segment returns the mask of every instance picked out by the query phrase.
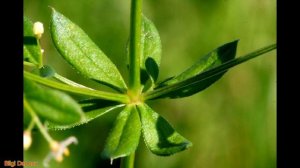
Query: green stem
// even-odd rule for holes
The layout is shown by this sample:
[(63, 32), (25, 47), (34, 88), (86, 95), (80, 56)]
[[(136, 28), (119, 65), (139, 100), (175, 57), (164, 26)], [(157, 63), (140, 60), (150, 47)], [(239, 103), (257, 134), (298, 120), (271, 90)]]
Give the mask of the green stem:
[(123, 157), (121, 159), (121, 164), (120, 168), (134, 168), (135, 153), (130, 154), (129, 156)]
[(32, 119), (27, 129), (26, 130), (26, 131), (31, 132), (31, 131), (33, 128), (35, 124), (35, 121)]
[[(42, 68), (43, 66), (43, 54), (41, 50), (40, 52), (39, 59), (40, 61), (38, 67), (38, 68)], [(37, 44), (38, 42), (37, 46), (42, 46), (40, 45), (40, 41), (38, 38), (37, 40)]]
[[(130, 27), (130, 41), (129, 50), (130, 54), (129, 59), (129, 89), (131, 93), (129, 93), (135, 95), (139, 95), (141, 91), (140, 82), (140, 70), (141, 44), (142, 22), (142, 0), (132, 0), (131, 3)], [(133, 153), (129, 155), (129, 156), (121, 158), (121, 168), (134, 168), (134, 165), (135, 153)]]
[(63, 90), (69, 92), (75, 93), (83, 95), (96, 97), (102, 99), (115, 101), (123, 103), (127, 103), (129, 102), (129, 98), (125, 95), (121, 94), (106, 92), (102, 91), (94, 90), (83, 88), (71, 86), (61, 83), (60, 83), (47, 79), (41, 77), (28, 72), (24, 71), (24, 77), (26, 78), (34, 81), (47, 86), (61, 90)]
[(200, 74), (178, 83), (173, 84), (161, 87), (147, 93), (143, 96), (145, 100), (149, 100), (158, 98), (169, 93), (178, 91), (179, 90), (186, 87), (199, 83), (208, 78), (212, 77), (221, 73), (231, 68), (249, 60), (259, 56), (263, 54), (273, 50), (276, 49), (276, 44), (273, 44), (250, 53), (235, 59), (229, 61), (221, 65), (201, 73)]
[(130, 44), (129, 49), (130, 53), (129, 62), (129, 88), (133, 93), (134, 94), (138, 94), (140, 91), (140, 66), (141, 46), (141, 38), (142, 18), (142, 0), (132, 0), (131, 3), (131, 10), (130, 31)]
[(43, 125), (39, 119), (35, 112), (30, 105), (26, 99), (25, 95), (23, 99), (24, 104), (24, 108), (28, 111), (32, 118), (35, 123), (39, 129), (42, 134), (45, 138), (50, 144), (54, 142), (55, 142), (52, 138), (48, 133)]

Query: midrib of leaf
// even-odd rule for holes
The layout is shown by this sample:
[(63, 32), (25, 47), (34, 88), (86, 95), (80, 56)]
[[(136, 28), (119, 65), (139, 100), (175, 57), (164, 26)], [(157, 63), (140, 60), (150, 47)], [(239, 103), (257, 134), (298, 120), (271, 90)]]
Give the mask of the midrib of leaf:
[(147, 100), (158, 98), (163, 95), (167, 94), (171, 92), (175, 92), (180, 89), (196, 84), (208, 78), (212, 77), (221, 73), (231, 68), (249, 60), (259, 56), (263, 54), (273, 50), (276, 49), (276, 44), (273, 44), (260, 49), (240, 57), (229, 61), (221, 65), (206, 71), (194, 77), (192, 77), (188, 79), (181, 82), (161, 87), (154, 90), (150, 92), (144, 94), (144, 99)]
[[(67, 36), (73, 43), (76, 47), (77, 45), (77, 47), (83, 55), (86, 55), (84, 51), (82, 49), (76, 42), (73, 38), (72, 36), (73, 36), (72, 34), (71, 36)], [(88, 58), (92, 63), (94, 65), (98, 68), (102, 70), (103, 72), (103, 69), (97, 64), (96, 64), (94, 60), (88, 56), (85, 57)], [(102, 73), (102, 75), (105, 74), (103, 75), (107, 78), (111, 78), (107, 75), (108, 73)], [(108, 83), (103, 81), (102, 81), (104, 83)], [(94, 44), (95, 46), (97, 45), (95, 44)]]
[[(125, 122), (125, 124), (122, 129), (122, 131), (123, 133), (126, 128), (126, 125), (128, 125), (128, 122), (127, 122), (132, 112), (133, 112), (133, 108), (135, 108), (135, 107), (131, 107), (129, 115), (129, 117), (128, 116)], [(114, 149), (118, 149), (121, 143), (121, 141), (118, 141), (118, 144), (116, 148)], [(125, 134), (121, 134), (121, 137), (120, 135), (119, 139), (123, 139), (124, 135)], [(126, 156), (126, 153), (123, 155)], [(114, 157), (113, 159), (115, 159)]]
[(115, 101), (123, 103), (128, 103), (129, 101), (128, 97), (122, 94), (106, 92), (103, 91), (93, 90), (82, 88), (70, 86), (65, 84), (56, 82), (48, 79), (46, 79), (30, 73), (26, 71), (24, 71), (24, 77), (39, 83), (53, 88), (79, 94), (89, 96), (97, 97), (102, 99)]

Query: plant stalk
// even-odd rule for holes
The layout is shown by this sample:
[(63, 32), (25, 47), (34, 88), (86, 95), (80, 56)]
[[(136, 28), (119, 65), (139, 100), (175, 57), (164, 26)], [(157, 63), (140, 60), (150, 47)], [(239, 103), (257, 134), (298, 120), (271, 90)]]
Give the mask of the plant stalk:
[(35, 123), (39, 129), (42, 134), (49, 144), (53, 143), (54, 142), (55, 142), (52, 138), (48, 133), (43, 125), (39, 119), (37, 115), (28, 102), (25, 96), (24, 96), (23, 100), (24, 106), (24, 108), (28, 111), (32, 118)]
[(140, 66), (141, 46), (141, 38), (142, 18), (142, 0), (132, 0), (131, 2), (131, 6), (130, 27), (130, 41), (129, 50), (130, 54), (129, 59), (129, 88), (131, 92), (135, 95), (139, 94), (140, 90)]
[[(141, 49), (142, 17), (142, 0), (132, 0), (131, 3), (130, 25), (130, 31), (129, 60), (129, 88), (130, 94), (137, 95), (141, 94), (140, 93), (140, 65)], [(128, 156), (121, 158), (121, 163), (120, 167), (123, 168), (134, 168), (135, 153), (133, 153)]]
[(45, 78), (43, 78), (37, 75), (35, 75), (29, 72), (24, 71), (24, 77), (28, 79), (32, 80), (36, 82), (56, 89), (63, 90), (68, 92), (75, 93), (88, 96), (91, 96), (106, 100), (110, 100), (119, 102), (124, 103), (128, 103), (129, 101), (128, 97), (125, 95), (116, 93), (112, 93), (103, 91), (93, 90), (85, 88), (76, 87), (68, 85), (63, 83), (59, 83)]
[(134, 168), (135, 153), (130, 154), (129, 156), (123, 157), (121, 159), (121, 164), (120, 168)]

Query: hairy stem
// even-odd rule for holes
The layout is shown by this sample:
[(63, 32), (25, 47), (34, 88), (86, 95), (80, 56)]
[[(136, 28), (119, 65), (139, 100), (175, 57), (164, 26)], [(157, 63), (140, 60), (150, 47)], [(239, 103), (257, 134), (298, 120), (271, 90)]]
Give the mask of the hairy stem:
[(142, 9), (142, 0), (132, 0), (131, 2), (131, 6), (130, 27), (130, 43), (129, 50), (130, 54), (129, 59), (129, 88), (133, 94), (138, 94), (140, 89), (140, 66), (141, 46), (141, 39)]

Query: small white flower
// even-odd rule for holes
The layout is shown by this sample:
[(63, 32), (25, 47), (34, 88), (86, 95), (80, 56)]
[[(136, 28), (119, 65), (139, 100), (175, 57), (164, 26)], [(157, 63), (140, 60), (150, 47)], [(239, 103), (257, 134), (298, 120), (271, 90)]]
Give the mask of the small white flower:
[(33, 26), (33, 32), (35, 36), (36, 36), (39, 40), (44, 32), (44, 30), (43, 23), (39, 22), (35, 22)]
[(65, 156), (69, 156), (70, 153), (67, 147), (68, 146), (73, 143), (76, 144), (78, 144), (76, 137), (72, 136), (59, 143), (57, 142), (56, 141), (50, 144), (51, 151), (50, 152), (46, 157), (43, 162), (43, 165), (48, 168), (50, 160), (54, 158), (56, 161), (61, 162), (63, 161), (63, 153)]
[(30, 131), (24, 131), (23, 134), (23, 146), (25, 150), (29, 149), (29, 147), (30, 147), (32, 142), (31, 133)]

